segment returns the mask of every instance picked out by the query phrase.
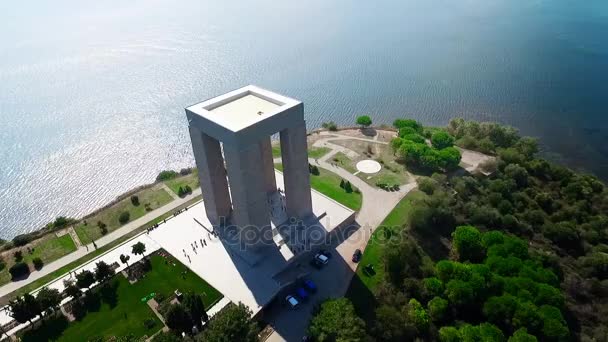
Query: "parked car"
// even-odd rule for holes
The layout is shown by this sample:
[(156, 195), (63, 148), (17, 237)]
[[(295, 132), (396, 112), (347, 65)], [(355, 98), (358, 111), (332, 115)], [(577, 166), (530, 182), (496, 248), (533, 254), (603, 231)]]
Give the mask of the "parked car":
[(325, 256), (329, 259), (332, 257), (332, 253), (330, 251), (323, 249), (322, 249), (318, 252), (321, 254)]
[(321, 265), (325, 265), (329, 262), (329, 258), (324, 254), (320, 253), (317, 253), (315, 256), (314, 260), (321, 264)]
[(356, 249), (354, 253), (353, 252), (352, 260), (353, 262), (358, 263), (360, 260), (362, 256), (362, 253), (360, 249)]
[(305, 289), (301, 287), (299, 288), (297, 288), (296, 291), (297, 296), (303, 301), (305, 301), (308, 299), (309, 295)]
[(300, 304), (298, 300), (293, 296), (291, 295), (287, 295), (285, 299), (288, 304), (292, 309), (296, 309), (299, 305)]
[(310, 280), (305, 280), (303, 283), (304, 286), (309, 292), (314, 293), (317, 291), (317, 287), (315, 283)]

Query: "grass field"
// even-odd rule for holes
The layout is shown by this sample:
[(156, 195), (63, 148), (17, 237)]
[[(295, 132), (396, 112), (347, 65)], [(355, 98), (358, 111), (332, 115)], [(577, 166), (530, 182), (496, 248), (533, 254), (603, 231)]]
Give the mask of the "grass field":
[[(23, 261), (31, 265), (34, 258), (38, 257), (46, 264), (47, 264), (55, 260), (76, 250), (76, 246), (69, 234), (58, 237), (53, 234), (48, 235), (35, 241), (30, 245), (32, 253), (30, 254), (27, 249), (22, 248)], [(8, 270), (15, 262), (12, 252), (4, 256), (6, 266), (0, 273), (0, 285), (5, 284), (11, 281), (11, 277)]]
[(134, 206), (131, 202), (130, 197), (125, 198), (112, 206), (103, 210), (86, 220), (86, 226), (83, 221), (75, 227), (76, 232), (80, 240), (83, 244), (87, 244), (97, 239), (102, 236), (101, 231), (96, 223), (100, 221), (106, 224), (109, 233), (123, 225), (117, 220), (122, 212), (128, 211), (130, 215), (130, 222), (146, 214), (147, 212), (145, 207), (147, 203), (152, 211), (174, 200), (168, 192), (164, 189), (158, 186), (154, 186), (135, 193), (139, 198), (140, 205)]
[(187, 175), (178, 177), (164, 182), (176, 195), (179, 195), (179, 188), (182, 187), (189, 186), (193, 189), (200, 187), (198, 175), (198, 171), (195, 167), (192, 172), (192, 173)]
[[(350, 193), (345, 192), (340, 186), (341, 177), (327, 170), (320, 168), (320, 176), (310, 175), (311, 187), (316, 190), (355, 211), (360, 210), (362, 203), (362, 195), (359, 193), (354, 191)], [(282, 171), (283, 169), (281, 164), (275, 164), (275, 168)], [(355, 190), (354, 185), (352, 190)]]
[[(404, 165), (397, 163), (391, 149), (388, 145), (377, 143), (373, 143), (356, 140), (336, 140), (332, 143), (346, 147), (358, 153), (360, 155), (353, 159), (342, 153), (338, 153), (331, 161), (352, 173), (356, 172), (356, 163), (365, 159), (372, 159), (381, 163), (382, 167), (378, 173), (370, 175), (363, 173), (358, 173), (357, 176), (372, 186), (376, 186), (377, 183), (384, 183), (390, 185), (402, 185), (411, 182), (411, 176), (407, 171)], [(334, 158), (338, 158), (337, 162)]]
[(330, 149), (325, 147), (312, 147), (308, 149), (308, 157), (310, 158), (317, 159), (322, 157), (330, 151)]
[[(149, 226), (159, 222), (172, 215), (172, 212), (167, 212), (144, 224), (130, 232), (108, 244), (99, 248), (80, 258), (28, 284), (1, 298), (0, 299), (0, 305), (5, 305), (11, 300), (26, 293), (33, 291), (57, 278), (62, 276), (70, 271), (87, 262), (112, 249), (137, 235)], [(199, 195), (174, 209), (179, 210), (185, 207), (190, 206), (201, 200), (202, 196)]]
[[(405, 226), (412, 209), (412, 204), (416, 201), (422, 200), (426, 196), (422, 191), (414, 190), (403, 198), (384, 220), (380, 226), (375, 230), (371, 237), (360, 261), (357, 269), (346, 295), (353, 303), (357, 309), (358, 314), (365, 318), (372, 306), (373, 294), (377, 286), (385, 276), (385, 271), (382, 259), (382, 248), (387, 238), (386, 232), (390, 231), (394, 233), (406, 228)], [(371, 264), (374, 268), (374, 274), (365, 274), (364, 267)]]
[[(70, 322), (66, 327), (64, 322), (50, 322), (43, 328), (24, 333), (22, 341), (44, 341), (48, 340), (65, 341), (85, 341), (98, 336), (105, 340), (113, 336), (124, 336), (131, 333), (136, 337), (149, 336), (161, 329), (162, 324), (145, 302), (140, 300), (151, 293), (162, 294), (168, 299), (176, 288), (185, 293), (191, 291), (202, 294), (205, 305), (209, 307), (223, 297), (220, 293), (174, 258), (166, 259), (158, 255), (154, 255), (149, 258), (153, 268), (144, 277), (134, 284), (130, 284), (120, 273), (108, 284), (114, 293), (110, 295), (103, 295), (101, 291), (95, 290), (94, 292), (100, 293), (100, 305), (91, 305), (91, 310), (79, 321)], [(147, 319), (153, 319), (157, 324), (148, 330), (142, 323)], [(188, 271), (184, 276), (180, 275), (184, 270)], [(56, 327), (48, 327), (52, 324), (56, 324)]]

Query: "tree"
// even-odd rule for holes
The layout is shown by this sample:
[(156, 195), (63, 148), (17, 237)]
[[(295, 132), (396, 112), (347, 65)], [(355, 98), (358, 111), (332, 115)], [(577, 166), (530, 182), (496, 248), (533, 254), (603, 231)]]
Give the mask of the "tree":
[(146, 250), (146, 247), (144, 243), (140, 241), (133, 245), (132, 246), (132, 253), (135, 255), (141, 255), (143, 256)]
[(438, 149), (442, 149), (448, 147), (452, 147), (454, 142), (454, 138), (448, 133), (442, 130), (436, 132), (432, 134), (431, 139), (432, 146)]
[(41, 310), (46, 312), (50, 314), (52, 312), (58, 307), (62, 299), (60, 292), (56, 289), (53, 288), (43, 287), (38, 293), (36, 298), (39, 303)]
[(481, 241), (481, 234), (478, 229), (472, 226), (458, 226), (452, 236), (454, 245), (461, 261), (473, 261), (471, 262), (480, 261), (484, 256), (484, 248)]
[(202, 335), (202, 341), (227, 341), (254, 342), (258, 341), (257, 335), (258, 331), (257, 324), (250, 319), (252, 313), (244, 304), (240, 303), (238, 305), (230, 304), (219, 312), (209, 321)]
[(77, 286), (73, 280), (68, 280), (64, 281), (64, 291), (65, 295), (69, 296), (75, 299), (79, 298), (82, 294), (82, 293), (81, 289)]
[(356, 119), (356, 123), (361, 126), (364, 127), (369, 127), (372, 123), (370, 116), (366, 115), (362, 115), (364, 116), (360, 116)]
[(109, 265), (103, 261), (101, 261), (96, 264), (95, 275), (95, 279), (100, 283), (102, 283), (114, 275), (114, 269)]
[(29, 268), (27, 264), (23, 262), (18, 262), (9, 268), (9, 272), (11, 275), (13, 280), (21, 278), (27, 276), (30, 272)]
[(120, 258), (121, 262), (127, 266), (128, 269), (129, 266), (128, 262), (130, 258), (130, 256), (122, 254), (121, 253)]
[(439, 297), (435, 297), (427, 303), (428, 307), (429, 315), (433, 321), (438, 322), (444, 320), (447, 312), (448, 306), (448, 301)]
[(407, 127), (412, 129), (416, 132), (420, 134), (424, 133), (423, 132), (423, 126), (418, 122), (412, 119), (396, 119), (393, 123), (394, 127), (400, 130)]
[(28, 293), (26, 293), (23, 297), (19, 297), (15, 300), (10, 302), (9, 304), (11, 315), (17, 322), (22, 323), (30, 322), (34, 318), (41, 313), (39, 304), (35, 297)]
[(207, 322), (209, 318), (206, 312), (204, 304), (202, 298), (200, 294), (195, 294), (192, 292), (188, 292), (190, 293), (185, 294), (182, 302), (190, 316), (192, 323), (200, 329), (202, 326), (201, 321)]
[(170, 306), (165, 314), (165, 321), (168, 327), (176, 332), (180, 334), (183, 332), (190, 333), (191, 331), (192, 325), (190, 317), (187, 312), (185, 307), (181, 304), (174, 304)]
[(130, 218), (130, 213), (127, 211), (125, 211), (120, 214), (118, 219), (121, 224), (124, 224), (128, 222)]
[(132, 204), (135, 206), (139, 206), (140, 202), (139, 203), (139, 199), (137, 195), (132, 195), (130, 199)]
[(41, 258), (37, 257), (36, 257), (32, 259), (32, 262), (36, 270), (39, 270), (43, 267), (44, 263)]
[(419, 333), (424, 333), (428, 330), (429, 326), (429, 315), (418, 300), (411, 298), (408, 304), (408, 315), (409, 319), (413, 322), (417, 329)]
[(87, 289), (95, 282), (95, 278), (94, 274), (90, 271), (86, 270), (81, 271), (83, 272), (77, 274), (76, 277), (76, 284), (79, 288), (83, 289)]
[(513, 334), (508, 340), (508, 342), (537, 342), (537, 338), (533, 335), (531, 335), (528, 333), (526, 328), (521, 328), (517, 330), (513, 333)]
[(351, 184), (348, 180), (344, 185), (344, 189), (346, 193), (352, 193), (353, 191), (353, 189)]
[(107, 229), (107, 225), (103, 222), (102, 221), (98, 221), (97, 224), (100, 230), (101, 234), (102, 235), (106, 235), (108, 231)]
[(347, 298), (338, 298), (338, 299), (328, 300), (321, 304), (320, 310), (312, 319), (309, 328), (309, 333), (314, 340), (319, 341), (366, 341), (365, 322), (356, 315), (353, 305)]
[(414, 327), (409, 328), (406, 323), (404, 315), (398, 309), (393, 306), (387, 305), (383, 305), (376, 309), (374, 332), (374, 334), (380, 341), (394, 341), (394, 342), (407, 340), (411, 340), (416, 331), (412, 328)]
[(462, 341), (460, 334), (457, 328), (450, 326), (444, 326), (446, 327), (441, 327), (439, 331), (439, 340), (442, 342), (458, 342)]

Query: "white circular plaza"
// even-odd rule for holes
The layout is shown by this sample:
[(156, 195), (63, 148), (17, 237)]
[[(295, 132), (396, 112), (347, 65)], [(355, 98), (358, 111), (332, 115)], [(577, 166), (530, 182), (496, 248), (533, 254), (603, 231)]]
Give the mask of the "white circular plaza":
[(369, 160), (363, 160), (357, 163), (356, 166), (357, 170), (363, 173), (370, 174), (376, 173), (380, 171), (381, 169), (381, 164), (376, 161), (367, 159)]

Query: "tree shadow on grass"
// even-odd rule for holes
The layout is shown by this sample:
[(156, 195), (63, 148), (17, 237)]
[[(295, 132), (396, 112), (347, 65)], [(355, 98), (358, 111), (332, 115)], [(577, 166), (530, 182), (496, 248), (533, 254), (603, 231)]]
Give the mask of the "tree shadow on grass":
[(57, 315), (57, 316), (49, 318), (39, 324), (39, 326), (33, 329), (27, 331), (23, 333), (22, 337), (22, 341), (27, 342), (51, 341), (56, 340), (60, 337), (68, 326), (68, 322), (65, 316), (61, 315)]
[(102, 301), (106, 303), (111, 307), (109, 308), (113, 308), (117, 305), (118, 299), (117, 291), (118, 285), (116, 282), (108, 282), (110, 283), (103, 284), (100, 289), (99, 292)]
[(375, 309), (377, 305), (377, 300), (372, 292), (365, 285), (360, 278), (358, 274), (354, 274), (345, 296), (353, 303), (357, 315), (365, 321), (369, 328), (375, 319)]
[(101, 304), (101, 296), (96, 292), (94, 293), (90, 292), (82, 299), (84, 306), (85, 307), (87, 312), (96, 312), (100, 310)]

